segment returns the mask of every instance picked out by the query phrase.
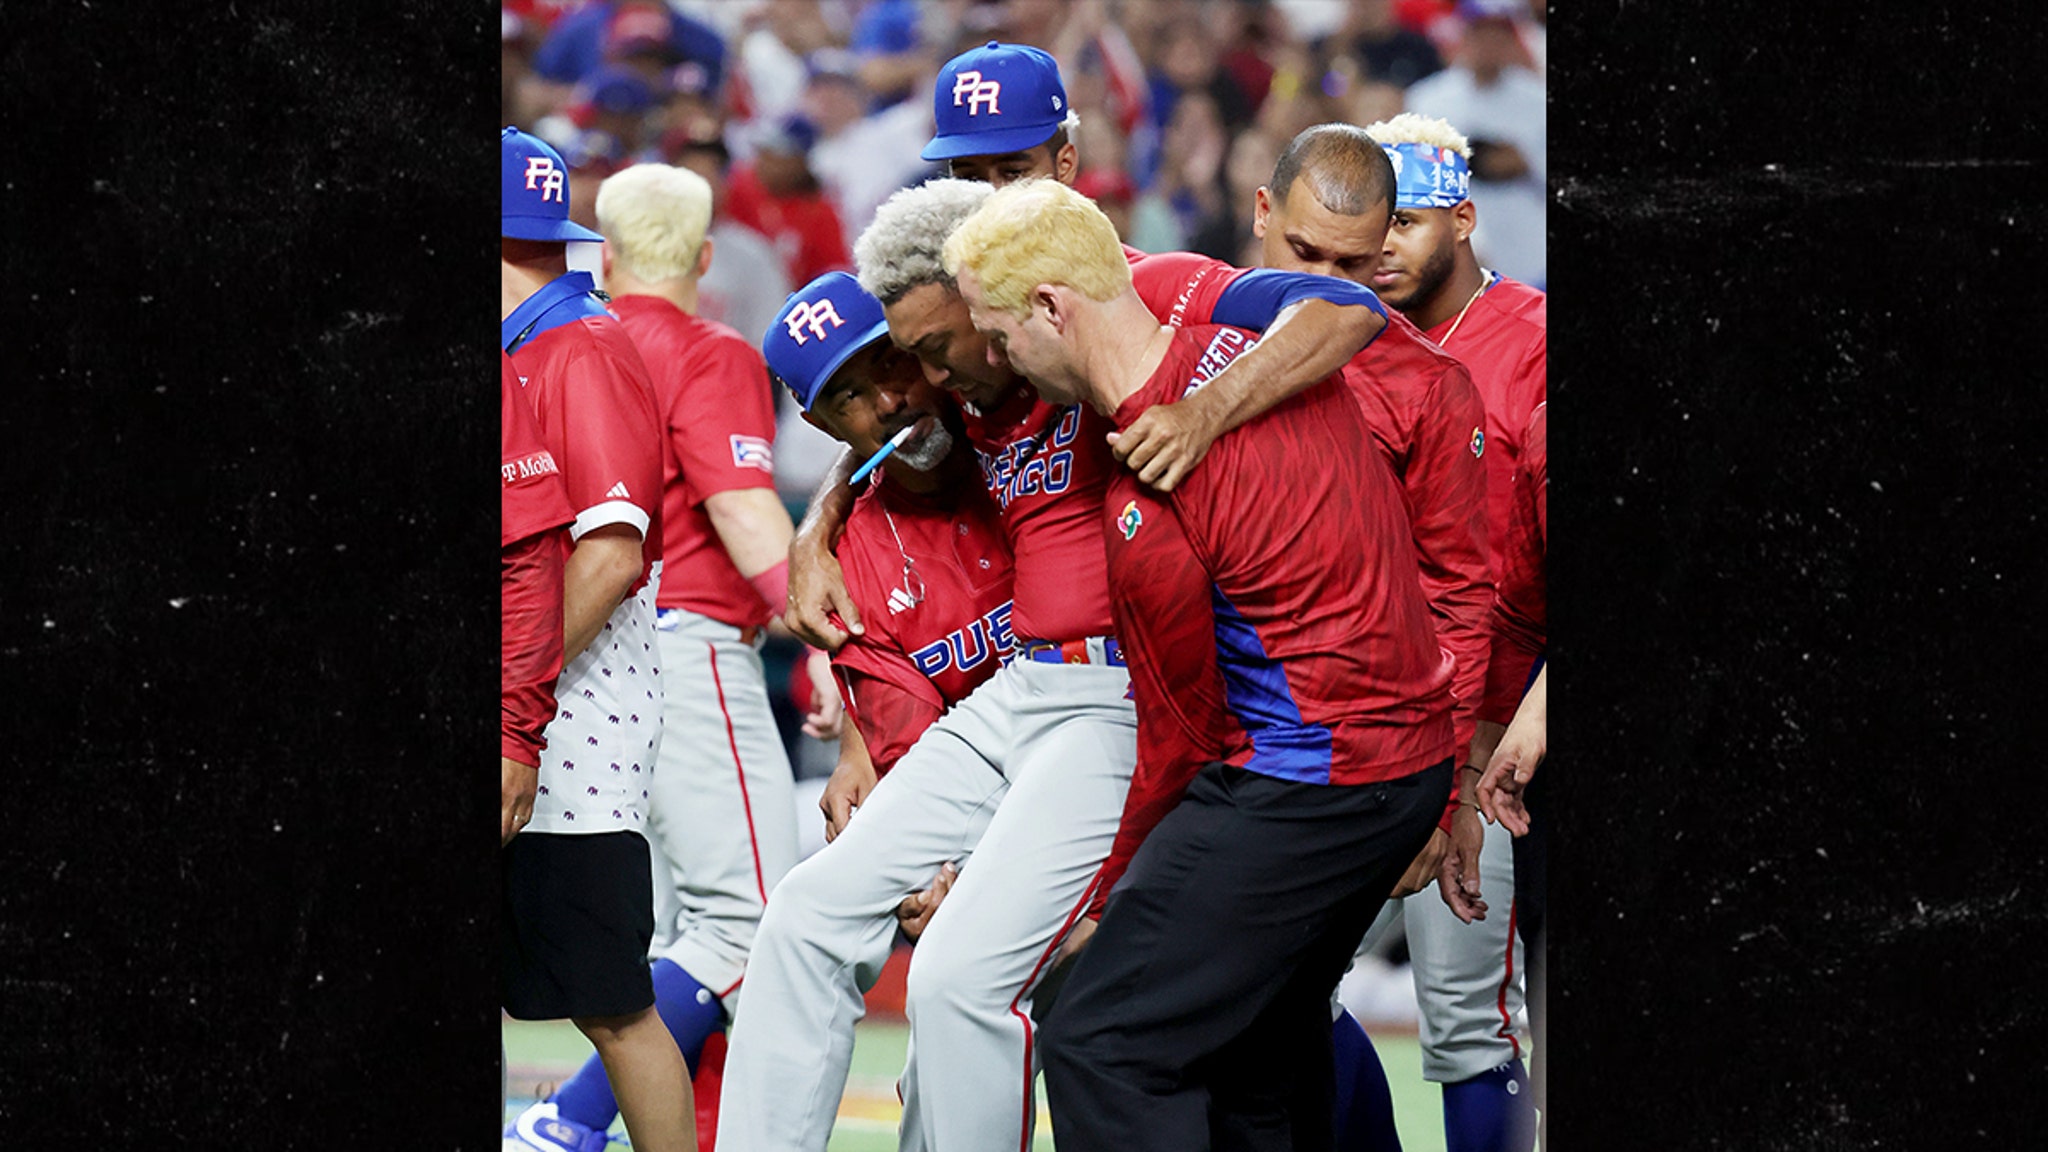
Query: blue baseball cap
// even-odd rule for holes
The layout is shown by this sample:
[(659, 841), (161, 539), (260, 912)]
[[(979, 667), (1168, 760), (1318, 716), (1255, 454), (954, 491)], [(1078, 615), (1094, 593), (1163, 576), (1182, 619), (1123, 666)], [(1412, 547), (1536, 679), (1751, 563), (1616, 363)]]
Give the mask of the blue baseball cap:
[(855, 277), (842, 271), (822, 275), (789, 296), (762, 338), (762, 354), (769, 369), (786, 385), (806, 412), (835, 373), (851, 356), (879, 339), (887, 339), (888, 327), (881, 302), (861, 288)]
[(921, 158), (928, 161), (1014, 153), (1046, 143), (1070, 111), (1056, 60), (1040, 48), (991, 42), (950, 59), (938, 74), (934, 93), (935, 137), (922, 149)]
[(501, 206), (501, 237), (543, 241), (603, 241), (600, 234), (568, 220), (568, 167), (559, 152), (542, 140), (508, 125), (501, 134), (502, 191)]

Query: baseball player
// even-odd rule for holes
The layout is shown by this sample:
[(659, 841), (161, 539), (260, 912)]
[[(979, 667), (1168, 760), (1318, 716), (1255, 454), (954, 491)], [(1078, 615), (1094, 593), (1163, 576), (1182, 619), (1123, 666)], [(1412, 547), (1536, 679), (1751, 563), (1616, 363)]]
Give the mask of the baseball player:
[[(1515, 472), (1530, 414), (1546, 395), (1545, 294), (1480, 266), (1471, 244), (1478, 211), (1469, 195), (1468, 142), (1444, 120), (1406, 113), (1362, 130), (1385, 151), (1397, 174), (1396, 205), (1371, 284), (1386, 300), (1468, 368), (1486, 407), (1486, 507), (1490, 568), (1504, 573)], [(1514, 930), (1525, 909), (1482, 923), (1465, 923), (1438, 902), (1409, 900), (1387, 908), (1363, 947), (1367, 948), (1404, 919), (1420, 1015), (1425, 1077), (1442, 1085), (1448, 1152), (1521, 1152), (1533, 1143), (1535, 1117), (1526, 1082), (1525, 953)], [(1472, 794), (1483, 759), (1469, 760), (1460, 784), (1468, 802), (1456, 813), (1453, 853), (1478, 856), (1480, 888), (1505, 895), (1516, 890), (1512, 837), (1480, 820)], [(1265, 221), (1268, 233), (1304, 230), (1299, 212), (1283, 208)], [(1527, 660), (1512, 688), (1517, 698), (1526, 680)], [(1362, 143), (1349, 132), (1331, 145)], [(1489, 694), (1484, 686), (1470, 695), (1475, 702)]]
[[(1023, 434), (1037, 449), (995, 494), (1014, 561), (1014, 608), (994, 611), (927, 657), (978, 664), (1013, 646), (1018, 654), (927, 729), (826, 848), (791, 871), (770, 902), (749, 971), (754, 993), (732, 1034), (718, 1142), (726, 1149), (824, 1149), (843, 1082), (863, 985), (886, 960), (899, 901), (937, 868), (971, 849), (975, 858), (925, 932), (910, 970), (907, 998), (917, 1064), (906, 1072), (904, 1148), (988, 1148), (1029, 1142), (1032, 1124), (1030, 990), (1080, 905), (1110, 841), (1136, 749), (1128, 682), (1108, 621), (1100, 542), (1092, 519), (1108, 466), (1099, 431), (1091, 437), (1076, 413), (1026, 404), (963, 425), (969, 438)], [(815, 405), (821, 383), (864, 347), (891, 357), (903, 380), (916, 373), (915, 363), (881, 341), (888, 328), (880, 306), (849, 278), (827, 276), (794, 295), (763, 342), (770, 368)], [(943, 421), (925, 414), (901, 451), (913, 451)]]
[(1543, 817), (1545, 792), (1534, 780), (1547, 748), (1547, 582), (1543, 565), (1547, 550), (1547, 403), (1538, 403), (1521, 441), (1522, 454), (1514, 477), (1514, 501), (1493, 614), (1493, 645), (1481, 722), (1468, 763), (1488, 765), (1474, 791), (1488, 818), (1512, 832), (1517, 925), (1529, 962), (1526, 971), (1530, 1017), (1537, 1041), (1531, 1080), (1536, 1109), (1543, 1110), (1545, 1074), (1543, 991), (1548, 823)]
[[(1451, 785), (1450, 654), (1440, 651), (1421, 591), (1399, 491), (1389, 471), (1355, 447), (1369, 436), (1359, 407), (1342, 387), (1315, 389), (1219, 445), (1226, 459), (1164, 498), (1129, 472), (1117, 473), (1099, 521), (1108, 543), (1116, 618), (1133, 645), (1134, 685), (1142, 705), (1143, 764), (1100, 887), (1115, 885), (1121, 860), (1132, 863), (1048, 1023), (1044, 1043), (1056, 1141), (1068, 1149), (1207, 1147), (1281, 1138), (1289, 1146), (1329, 1146), (1332, 1110), (1327, 999), (1364, 923), (1431, 834)], [(1202, 387), (1256, 339), (1239, 328), (1161, 326), (1137, 295), (1110, 221), (1084, 196), (1044, 180), (998, 191), (951, 235), (944, 256), (977, 325), (1049, 403), (1080, 403), (1127, 426), (1146, 406)], [(1299, 515), (1276, 514), (1271, 502), (1282, 493), (1301, 502)]]
[(546, 725), (554, 713), (554, 691), (562, 666), (562, 575), (566, 538), (562, 530), (575, 520), (557, 465), (544, 444), (531, 408), (519, 393), (518, 377), (510, 358), (501, 352), (501, 701), (501, 836), (506, 843), (531, 819)]
[[(636, 1148), (694, 1150), (693, 1103), (686, 1066), (655, 1004), (646, 959), (653, 928), (649, 849), (641, 831), (660, 735), (661, 686), (655, 649), (654, 602), (660, 578), (661, 457), (653, 386), (632, 341), (603, 306), (590, 274), (568, 272), (565, 242), (599, 238), (568, 220), (567, 173), (559, 154), (538, 139), (509, 126), (501, 135), (501, 341), (563, 479), (574, 517), (564, 575), (564, 665), (542, 755), (532, 821), (505, 848), (501, 959), (507, 1012), (519, 1019), (571, 1018), (602, 1058)], [(521, 1116), (507, 1136), (537, 1147), (566, 1146), (575, 1135), (545, 1103)]]
[[(768, 893), (796, 859), (792, 774), (771, 709), (759, 650), (772, 610), (786, 600), (786, 550), (793, 526), (773, 487), (774, 400), (758, 352), (729, 327), (695, 316), (697, 283), (714, 257), (706, 232), (711, 212), (711, 187), (695, 172), (645, 163), (608, 176), (596, 195), (596, 217), (607, 241), (602, 260), (611, 305), (653, 374), (662, 423), (664, 560), (656, 623), (665, 697), (660, 763), (652, 781), (647, 832), (653, 854), (657, 929), (651, 956), (657, 1007), (693, 1073), (702, 1076), (706, 1039), (723, 1030), (735, 1009), (749, 947)], [(602, 1063), (594, 1057), (546, 1099), (562, 1121), (602, 1135), (618, 1112)], [(698, 1080), (700, 1143), (708, 1144), (715, 1130), (717, 1083)]]

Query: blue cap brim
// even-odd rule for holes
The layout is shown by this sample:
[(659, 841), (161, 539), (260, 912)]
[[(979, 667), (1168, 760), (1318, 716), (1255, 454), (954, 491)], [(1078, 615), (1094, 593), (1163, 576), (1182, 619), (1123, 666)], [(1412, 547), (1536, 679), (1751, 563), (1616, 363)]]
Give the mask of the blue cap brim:
[(812, 410), (813, 405), (842, 366), (856, 354), (880, 339), (888, 339), (888, 326), (885, 318), (876, 322), (863, 332), (843, 350), (830, 359), (817, 377), (817, 384), (803, 407), (806, 412)]
[(1004, 155), (1027, 150), (1045, 144), (1058, 131), (1061, 120), (1044, 124), (977, 133), (935, 136), (919, 154), (926, 161), (948, 160), (961, 157)]
[(600, 242), (604, 239), (601, 234), (566, 219), (518, 216), (502, 216), (501, 221), (501, 237), (539, 241), (579, 241)]

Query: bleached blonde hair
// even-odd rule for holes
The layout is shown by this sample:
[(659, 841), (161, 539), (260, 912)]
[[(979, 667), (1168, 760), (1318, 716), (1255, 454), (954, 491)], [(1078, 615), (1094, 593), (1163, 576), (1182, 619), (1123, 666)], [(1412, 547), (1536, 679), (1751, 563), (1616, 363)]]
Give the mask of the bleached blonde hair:
[(691, 170), (658, 163), (641, 163), (623, 169), (602, 181), (594, 201), (599, 230), (610, 244), (614, 260), (631, 276), (649, 283), (689, 277), (694, 271), (712, 215), (712, 193), (707, 181)]
[(1067, 285), (1094, 301), (1109, 301), (1131, 286), (1131, 272), (1113, 223), (1091, 200), (1054, 179), (1041, 178), (1010, 184), (990, 195), (983, 205), (958, 226), (946, 242), (943, 253), (945, 272), (956, 277), (961, 267), (971, 268), (980, 282), (986, 306), (1020, 317), (1029, 315), (1029, 294), (1039, 284)]
[(1403, 112), (1391, 118), (1366, 126), (1365, 131), (1373, 140), (1384, 145), (1410, 143), (1450, 149), (1469, 160), (1472, 154), (1468, 139), (1447, 121), (1441, 118), (1424, 116), (1414, 112)]

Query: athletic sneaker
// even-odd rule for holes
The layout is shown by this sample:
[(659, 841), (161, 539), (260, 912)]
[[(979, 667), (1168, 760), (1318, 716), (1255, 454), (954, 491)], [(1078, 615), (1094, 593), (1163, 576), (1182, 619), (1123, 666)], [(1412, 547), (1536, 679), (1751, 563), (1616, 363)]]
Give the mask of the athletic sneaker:
[(559, 1117), (556, 1103), (544, 1101), (530, 1106), (504, 1131), (501, 1152), (604, 1152), (612, 1138), (608, 1133)]

